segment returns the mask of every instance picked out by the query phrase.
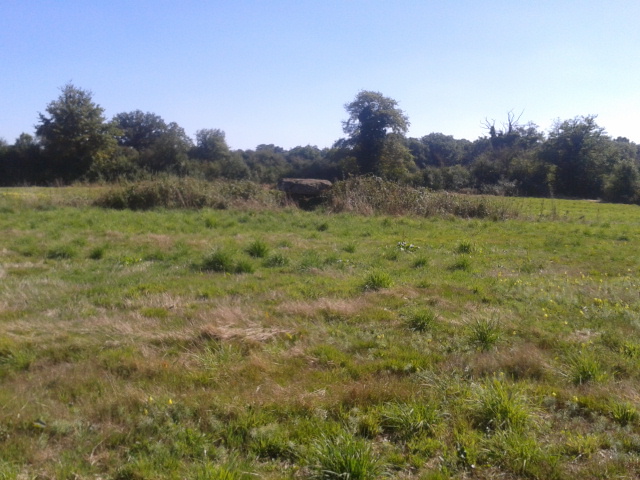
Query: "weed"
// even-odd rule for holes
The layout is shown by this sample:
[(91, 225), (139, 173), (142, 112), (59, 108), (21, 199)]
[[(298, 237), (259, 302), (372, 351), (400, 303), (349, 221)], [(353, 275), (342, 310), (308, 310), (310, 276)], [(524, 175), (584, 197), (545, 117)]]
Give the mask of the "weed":
[(423, 256), (419, 256), (413, 261), (412, 266), (413, 268), (418, 269), (424, 268), (428, 266), (429, 265), (429, 261), (427, 257)]
[(628, 402), (615, 402), (611, 405), (611, 409), (610, 413), (613, 420), (623, 426), (637, 423), (640, 417), (638, 412), (634, 405)]
[(489, 444), (489, 448), (487, 454), (488, 458), (492, 463), (516, 474), (534, 478), (545, 478), (544, 471), (548, 464), (553, 463), (553, 459), (547, 458), (535, 438), (529, 435), (518, 432), (510, 431), (499, 431), (494, 435)]
[(99, 260), (103, 258), (104, 258), (107, 249), (106, 246), (99, 246), (94, 248), (90, 251), (90, 252), (88, 256), (89, 259), (95, 260)]
[(329, 225), (328, 222), (321, 222), (323, 223), (318, 224), (316, 228), (317, 231), (324, 232), (328, 230), (329, 229)]
[(209, 271), (229, 273), (234, 273), (234, 261), (233, 254), (228, 251), (220, 249), (215, 249), (206, 257), (201, 264), (201, 269), (205, 271)]
[(468, 340), (470, 345), (474, 348), (480, 351), (489, 351), (497, 344), (501, 337), (502, 333), (496, 321), (491, 319), (486, 319), (482, 318), (470, 323), (467, 325), (468, 333)]
[(236, 261), (233, 252), (221, 249), (216, 249), (203, 259), (200, 265), (200, 269), (204, 271), (210, 271), (224, 273), (233, 273), (237, 274), (248, 273), (253, 273), (255, 269), (249, 261), (241, 259)]
[(410, 329), (417, 332), (424, 332), (430, 330), (433, 326), (438, 316), (433, 312), (429, 310), (419, 310), (412, 313), (407, 320), (407, 324)]
[(467, 241), (460, 241), (457, 245), (454, 250), (455, 253), (460, 254), (465, 254), (469, 255), (475, 251), (475, 248), (471, 242)]
[(384, 271), (375, 270), (369, 273), (364, 280), (362, 284), (362, 290), (370, 290), (374, 291), (382, 289), (391, 287), (393, 283), (392, 278), (390, 274)]
[(233, 273), (241, 274), (245, 274), (254, 273), (255, 269), (252, 263), (246, 260), (241, 259), (236, 262), (233, 269)]
[(569, 364), (570, 371), (569, 375), (572, 382), (577, 385), (583, 384), (589, 382), (603, 380), (604, 374), (600, 362), (596, 359), (594, 355), (588, 352), (582, 351), (570, 357)]
[(67, 259), (71, 259), (75, 257), (77, 253), (75, 249), (70, 245), (60, 245), (49, 249), (46, 253), (46, 257), (49, 259), (54, 259), (58, 260)]
[(471, 271), (471, 262), (469, 258), (465, 256), (458, 259), (452, 264), (447, 268), (451, 271), (463, 271), (467, 272)]
[(381, 472), (380, 465), (369, 444), (362, 440), (358, 440), (347, 434), (342, 434), (331, 438), (323, 437), (314, 443), (312, 451), (312, 465), (313, 473), (312, 478), (319, 480), (338, 480), (342, 479), (357, 480), (376, 480)]
[(283, 267), (289, 265), (289, 260), (283, 253), (277, 252), (272, 254), (263, 262), (264, 266), (272, 268), (275, 267)]
[(504, 380), (493, 378), (488, 380), (481, 385), (474, 400), (474, 420), (476, 425), (484, 431), (508, 430), (521, 430), (528, 424), (530, 415), (527, 401), (523, 394), (513, 385), (507, 384)]
[(356, 251), (357, 246), (356, 243), (352, 242), (350, 242), (343, 247), (343, 250), (348, 253), (355, 253)]
[(406, 440), (423, 433), (432, 433), (434, 427), (438, 421), (438, 412), (435, 407), (421, 403), (419, 404), (407, 404), (389, 403), (382, 408), (380, 413), (381, 419), (381, 426), (383, 431), (391, 434), (398, 438)]
[(258, 239), (253, 242), (247, 247), (246, 252), (251, 256), (257, 258), (266, 258), (269, 252), (269, 248), (267, 244), (263, 241)]

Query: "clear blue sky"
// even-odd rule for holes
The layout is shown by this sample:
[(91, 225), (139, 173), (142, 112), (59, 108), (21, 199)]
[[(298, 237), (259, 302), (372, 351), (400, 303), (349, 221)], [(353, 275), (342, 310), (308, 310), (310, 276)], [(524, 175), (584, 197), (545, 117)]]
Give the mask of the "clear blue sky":
[(342, 136), (341, 121), (347, 119), (344, 107), (361, 90), (375, 90), (396, 100), (411, 120), (410, 136), (419, 137), (435, 131), (472, 141), (485, 133), (481, 125), (485, 118), (503, 122), (510, 110), (547, 131), (555, 119), (569, 119), (579, 115), (598, 114), (597, 123), (613, 136), (625, 136), (640, 144), (640, 1), (636, 0), (482, 0), (266, 0), (262, 1), (166, 0), (0, 0), (0, 136), (11, 144), (21, 132), (33, 133), (39, 115), (68, 82), (90, 91), (108, 116), (139, 109), (179, 123), (191, 137), (200, 128), (219, 128), (225, 131), (230, 148), (255, 148), (258, 144), (271, 143), (287, 148), (308, 144), (326, 147)]

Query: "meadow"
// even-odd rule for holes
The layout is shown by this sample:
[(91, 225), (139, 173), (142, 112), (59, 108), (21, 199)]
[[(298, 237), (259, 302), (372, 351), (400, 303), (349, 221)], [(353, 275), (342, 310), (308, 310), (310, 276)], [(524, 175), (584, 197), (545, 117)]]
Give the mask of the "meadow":
[(0, 188), (0, 479), (263, 479), (628, 478), (640, 477), (640, 270), (640, 209), (636, 206), (547, 199), (502, 199), (515, 214), (500, 218), (447, 215), (368, 215), (321, 207), (308, 212), (282, 202), (217, 203), (217, 208), (112, 209), (96, 206), (106, 187)]

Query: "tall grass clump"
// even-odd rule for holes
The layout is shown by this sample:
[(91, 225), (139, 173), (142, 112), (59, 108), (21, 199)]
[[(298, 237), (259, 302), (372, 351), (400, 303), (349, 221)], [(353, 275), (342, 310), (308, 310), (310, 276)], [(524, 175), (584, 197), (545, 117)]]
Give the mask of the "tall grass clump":
[(530, 417), (529, 409), (526, 398), (514, 385), (510, 385), (498, 378), (492, 378), (479, 387), (473, 400), (474, 404), (473, 418), (476, 425), (484, 431), (512, 430), (520, 431), (529, 423)]
[(468, 339), (471, 346), (477, 350), (485, 352), (490, 350), (497, 344), (501, 337), (501, 331), (496, 321), (489, 319), (478, 319), (468, 325)]
[(258, 239), (253, 242), (247, 247), (246, 252), (251, 256), (257, 258), (266, 258), (269, 252), (269, 246), (263, 241)]
[(433, 216), (453, 216), (465, 218), (486, 218), (496, 220), (502, 220), (518, 216), (518, 212), (512, 203), (502, 198), (483, 196), (456, 194), (445, 192), (433, 192), (423, 188), (417, 188), (404, 185), (372, 176), (362, 176), (335, 183), (328, 198), (329, 209), (338, 212), (354, 212), (367, 215), (375, 214)]
[(253, 265), (249, 262), (245, 260), (235, 260), (233, 252), (222, 249), (214, 249), (210, 254), (205, 257), (200, 265), (200, 269), (203, 271), (209, 271), (223, 273), (253, 273), (254, 269)]
[(429, 310), (419, 310), (412, 313), (409, 317), (407, 321), (407, 325), (409, 329), (418, 332), (424, 332), (430, 330), (433, 326), (438, 316), (433, 312)]
[(369, 444), (365, 441), (356, 439), (346, 434), (342, 434), (332, 438), (323, 437), (313, 445), (311, 456), (313, 473), (312, 478), (316, 480), (371, 480), (379, 478), (381, 467)]
[(361, 284), (362, 290), (370, 290), (374, 291), (382, 289), (391, 287), (393, 283), (392, 278), (390, 274), (384, 271), (375, 270), (369, 273)]
[(595, 356), (587, 352), (581, 352), (572, 356), (569, 361), (570, 375), (571, 380), (575, 385), (579, 385), (590, 382), (596, 382), (601, 380), (605, 377), (601, 364)]

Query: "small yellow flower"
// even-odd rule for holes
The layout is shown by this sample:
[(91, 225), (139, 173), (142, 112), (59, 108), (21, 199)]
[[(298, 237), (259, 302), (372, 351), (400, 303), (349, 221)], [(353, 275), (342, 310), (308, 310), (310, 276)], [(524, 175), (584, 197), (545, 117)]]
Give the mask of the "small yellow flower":
[(148, 401), (148, 402), (152, 403), (154, 401), (153, 397), (149, 396)]
[(169, 405), (172, 405), (173, 404), (172, 399), (169, 399), (168, 402)]
[(552, 396), (555, 397), (556, 397), (556, 392), (552, 392)]

